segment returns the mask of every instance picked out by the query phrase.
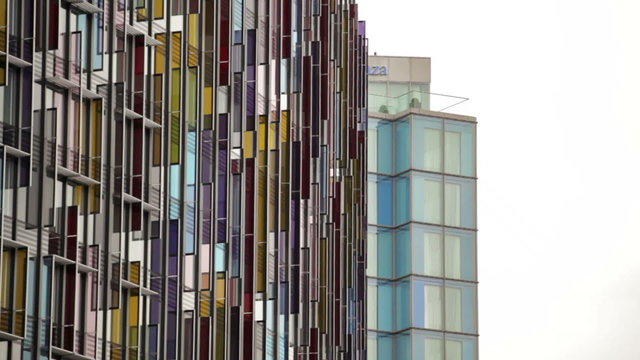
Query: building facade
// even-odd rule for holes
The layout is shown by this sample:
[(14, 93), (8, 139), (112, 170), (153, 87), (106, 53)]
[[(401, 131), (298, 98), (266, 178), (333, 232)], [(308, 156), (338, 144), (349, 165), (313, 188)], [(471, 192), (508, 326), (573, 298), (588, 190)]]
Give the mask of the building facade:
[(365, 357), (366, 133), (366, 38), (354, 0), (0, 0), (0, 106), (1, 112), (0, 185), (0, 359), (356, 359)]
[[(368, 359), (474, 360), (478, 358), (477, 334), (476, 209), (475, 118), (436, 111), (447, 106), (435, 106), (441, 98), (430, 93), (430, 58), (369, 57), (368, 188), (367, 305)], [(461, 101), (454, 97), (444, 97), (449, 105)]]

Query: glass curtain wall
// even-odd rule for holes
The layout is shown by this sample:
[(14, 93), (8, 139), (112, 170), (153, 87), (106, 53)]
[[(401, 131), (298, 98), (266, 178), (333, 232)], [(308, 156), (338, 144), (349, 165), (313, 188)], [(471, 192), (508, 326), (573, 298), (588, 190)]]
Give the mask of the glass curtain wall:
[[(441, 117), (411, 114), (394, 120), (370, 118), (368, 126), (368, 210), (367, 287), (368, 305), (367, 318), (369, 359), (476, 360), (478, 355), (477, 343), (476, 202), (475, 143), (475, 123)], [(384, 95), (390, 86), (393, 91), (401, 91), (389, 84), (370, 83), (370, 98), (377, 91)], [(409, 89), (407, 84), (402, 91)]]

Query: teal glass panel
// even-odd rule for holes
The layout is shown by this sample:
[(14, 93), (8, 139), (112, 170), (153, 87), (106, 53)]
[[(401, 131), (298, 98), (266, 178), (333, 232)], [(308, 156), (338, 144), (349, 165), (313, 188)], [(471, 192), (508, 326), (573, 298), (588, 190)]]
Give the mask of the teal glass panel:
[(444, 245), (443, 240), (442, 228), (417, 224), (413, 224), (411, 233), (412, 243), (411, 256), (412, 254), (412, 268), (414, 274), (436, 277), (442, 277), (444, 273), (443, 258)]
[(409, 327), (410, 323), (410, 283), (408, 279), (398, 281), (394, 281), (370, 278), (368, 281), (368, 299), (367, 304), (368, 318), (368, 328), (383, 331), (397, 331)]
[(475, 180), (455, 177), (445, 177), (444, 192), (444, 224), (448, 226), (471, 228), (475, 228), (476, 224), (476, 215), (475, 211), (476, 195), (476, 185)]
[(443, 177), (439, 175), (416, 172), (412, 172), (411, 179), (411, 199), (412, 219), (416, 221), (434, 224), (442, 224), (443, 210), (442, 204), (443, 200)]
[(396, 293), (396, 301), (395, 305), (396, 317), (396, 324), (395, 331), (410, 327), (411, 307), (411, 300), (410, 296), (411, 292), (411, 287), (409, 279), (405, 279), (397, 282), (395, 287)]
[(453, 229), (447, 229), (445, 233), (444, 246), (444, 254), (445, 262), (444, 267), (445, 277), (453, 279), (459, 279), (472, 281), (476, 281), (476, 236), (475, 232)]
[(444, 142), (444, 171), (449, 174), (468, 176), (475, 176), (476, 159), (475, 152), (475, 124), (473, 123), (447, 120), (445, 123)]
[(443, 143), (442, 132), (443, 122), (441, 119), (417, 115), (413, 115), (411, 130), (412, 134), (412, 167), (416, 169), (437, 172), (442, 172), (443, 167), (442, 162), (443, 158), (442, 153)]
[(367, 335), (367, 360), (385, 360), (390, 359), (407, 360), (411, 360), (411, 333), (407, 331), (399, 334), (391, 334), (374, 332), (370, 331)]
[(410, 227), (406, 225), (394, 231), (395, 239), (395, 278), (401, 277), (410, 274), (411, 270), (411, 250)]
[(215, 263), (214, 261), (215, 271), (218, 272), (225, 271), (226, 269), (226, 243), (218, 243), (215, 247)]
[(411, 360), (411, 339), (410, 332), (407, 331), (396, 335), (397, 350), (396, 355), (392, 358), (400, 360)]
[(410, 168), (411, 156), (410, 152), (411, 142), (411, 136), (410, 138), (411, 129), (409, 120), (406, 117), (405, 119), (397, 121), (395, 125), (395, 163), (395, 173), (399, 173), (407, 170)]
[(394, 336), (389, 334), (379, 334), (377, 342), (378, 347), (377, 350), (377, 359), (392, 359), (394, 356)]
[[(409, 215), (409, 211), (411, 202), (410, 183), (410, 178), (408, 173), (403, 175), (402, 175), (395, 178), (395, 225), (403, 224), (408, 222), (410, 218)], [(391, 202), (383, 202), (379, 199), (379, 206), (382, 207), (386, 204), (391, 204)]]

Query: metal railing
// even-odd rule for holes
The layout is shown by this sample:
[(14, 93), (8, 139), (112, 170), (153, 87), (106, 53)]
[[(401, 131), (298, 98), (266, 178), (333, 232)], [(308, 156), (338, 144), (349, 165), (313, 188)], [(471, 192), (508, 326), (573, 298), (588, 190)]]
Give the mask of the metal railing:
[(399, 96), (390, 96), (375, 94), (369, 94), (368, 99), (369, 111), (388, 114), (392, 115), (397, 114), (412, 108), (436, 111), (441, 112), (458, 105), (468, 100), (468, 98), (434, 93), (425, 92), (413, 90)]

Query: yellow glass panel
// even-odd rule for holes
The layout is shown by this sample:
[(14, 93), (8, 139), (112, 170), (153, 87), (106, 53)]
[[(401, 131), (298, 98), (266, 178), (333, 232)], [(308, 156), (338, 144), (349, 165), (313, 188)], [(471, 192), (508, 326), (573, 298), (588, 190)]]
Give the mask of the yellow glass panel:
[(180, 113), (173, 113), (171, 120), (171, 164), (178, 164), (180, 160)]
[(204, 115), (212, 115), (213, 113), (213, 87), (205, 87), (204, 90), (203, 103), (203, 107)]
[(289, 141), (289, 113), (288, 111), (284, 111), (282, 112), (281, 121), (281, 140), (284, 144), (285, 143)]
[(181, 72), (179, 68), (172, 70), (171, 89), (172, 87), (171, 94), (171, 111), (179, 111), (180, 109), (181, 82)]
[(277, 123), (270, 123), (269, 126), (269, 149), (277, 149)]
[(18, 310), (24, 310), (26, 306), (26, 289), (27, 273), (26, 275), (27, 267), (27, 249), (21, 249), (17, 251), (16, 258), (16, 293), (16, 304), (15, 308)]
[(91, 143), (91, 157), (101, 156), (102, 143), (101, 145), (102, 137), (102, 100), (94, 100), (91, 104), (91, 111), (92, 115), (91, 124), (92, 132)]
[(130, 306), (129, 315), (129, 326), (137, 326), (138, 322), (139, 302), (139, 297), (136, 295), (134, 295), (130, 297), (130, 303), (129, 301)]
[(112, 312), (112, 318), (111, 337), (111, 341), (116, 344), (121, 344), (121, 310), (119, 309), (113, 309)]
[(244, 153), (244, 157), (247, 158), (254, 158), (253, 145), (254, 132), (252, 131), (246, 131), (244, 134), (244, 148), (243, 146)]
[[(165, 45), (159, 45), (155, 47), (155, 74), (163, 74), (165, 70), (166, 49)], [(155, 39), (165, 44), (166, 40), (166, 35), (162, 34), (155, 35)]]
[(162, 0), (154, 0), (153, 8), (154, 10), (154, 17), (155, 19), (159, 19), (163, 18), (164, 14), (164, 1)]
[(259, 123), (258, 134), (258, 151), (262, 151), (266, 150), (266, 124), (261, 123), (260, 125)]
[(171, 49), (172, 69), (180, 68), (181, 64), (181, 46), (182, 32), (174, 32), (172, 35), (172, 40)]
[(267, 182), (267, 172), (265, 167), (259, 167), (258, 172), (258, 194), (257, 198), (258, 202), (258, 211), (257, 218), (258, 226), (257, 230), (258, 242), (262, 242), (266, 241), (265, 235), (266, 233), (266, 206), (267, 188), (266, 190)]
[(208, 291), (202, 291), (201, 293), (200, 308), (200, 316), (205, 317), (209, 317), (211, 314), (211, 307), (210, 292)]
[(91, 185), (89, 188), (89, 203), (90, 211), (94, 213), (100, 211), (100, 185)]
[(223, 275), (222, 277), (219, 276), (216, 280), (216, 287), (215, 289), (216, 299), (224, 299), (225, 297), (225, 285), (226, 283)]
[(1, 289), (2, 293), (1, 300), (1, 305), (3, 309), (9, 308), (10, 300), (10, 294), (8, 290), (10, 283), (10, 268), (11, 252), (8, 250), (4, 250), (2, 253), (2, 285)]
[(265, 287), (266, 279), (266, 263), (265, 259), (266, 255), (266, 243), (262, 242), (257, 244), (257, 278), (256, 287), (258, 292), (262, 292), (266, 290), (266, 285)]
[(83, 201), (83, 190), (84, 190), (83, 186), (78, 185), (74, 187), (73, 196), (73, 205), (77, 206), (81, 209), (82, 209)]

